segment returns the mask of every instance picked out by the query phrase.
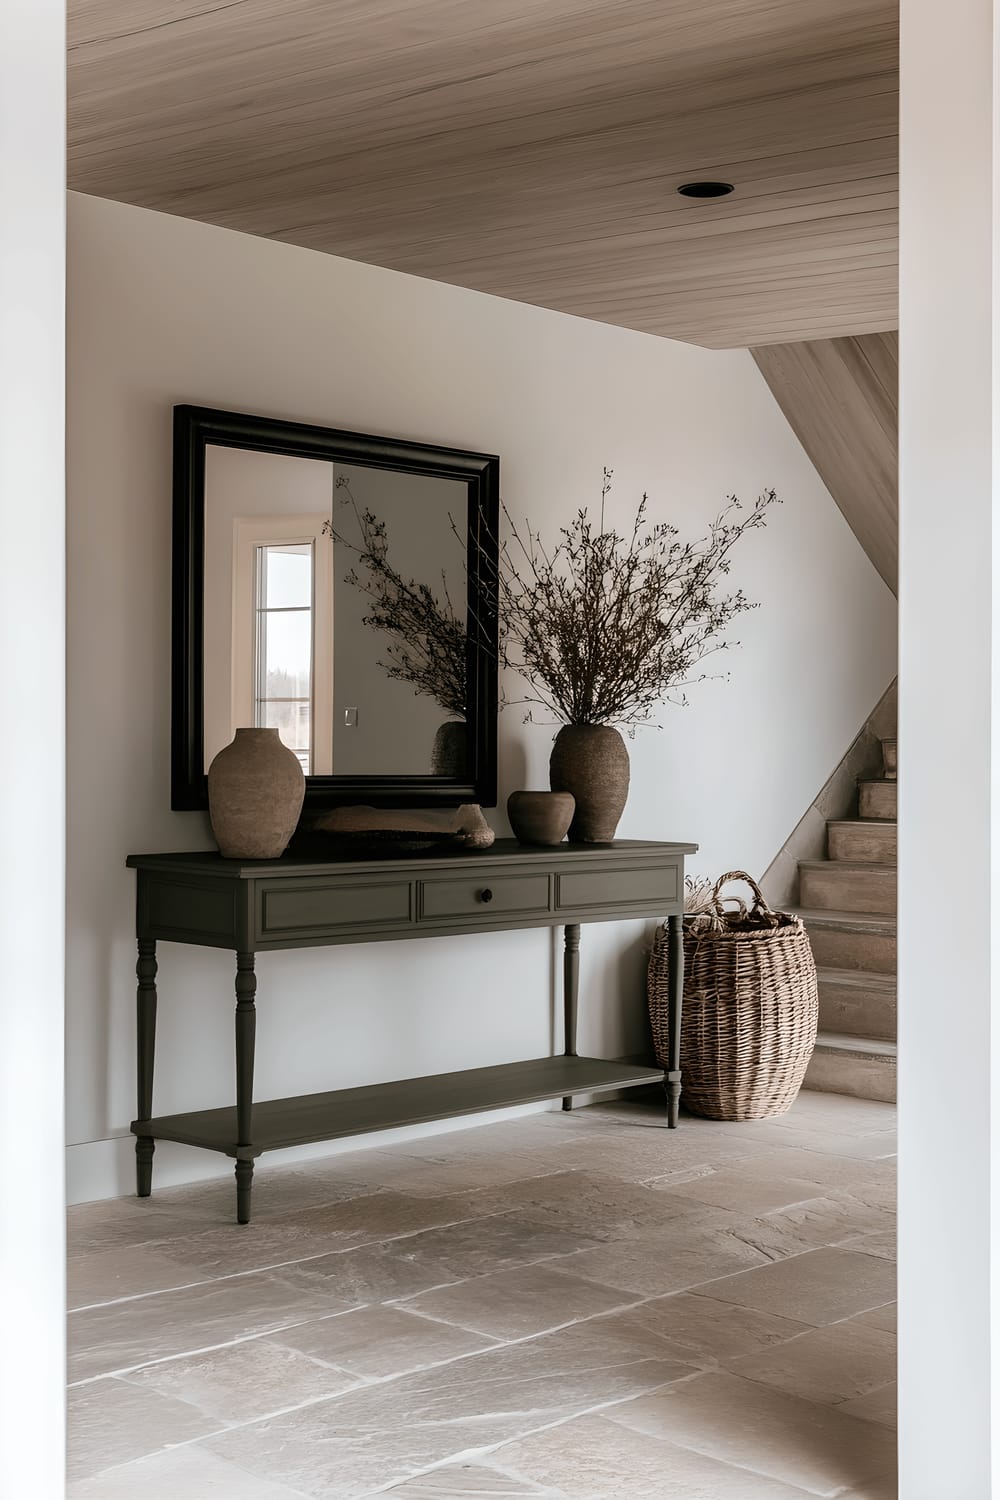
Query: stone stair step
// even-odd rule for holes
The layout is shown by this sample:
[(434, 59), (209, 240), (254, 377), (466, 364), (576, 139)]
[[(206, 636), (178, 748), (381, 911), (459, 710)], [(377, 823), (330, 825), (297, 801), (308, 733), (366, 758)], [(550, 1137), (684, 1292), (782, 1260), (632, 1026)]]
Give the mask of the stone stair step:
[(893, 916), (800, 907), (796, 911), (806, 925), (817, 967), (889, 975), (896, 973), (896, 922)]
[(818, 971), (819, 993), (819, 1023), (822, 1031), (848, 1034), (875, 1040), (892, 1041), (896, 1036), (896, 979), (891, 975), (825, 968)]
[(807, 1070), (804, 1087), (808, 1089), (849, 1095), (858, 1098), (894, 1102), (896, 1097), (896, 1044), (844, 1033), (824, 1032), (818, 1035), (815, 1049)]
[(827, 824), (828, 857), (832, 861), (844, 861), (854, 863), (895, 864), (897, 857), (897, 823), (891, 820), (859, 819), (832, 821)]
[(897, 816), (897, 780), (879, 779), (877, 780), (863, 780), (859, 782), (859, 815), (861, 819), (895, 820)]
[(800, 862), (800, 901), (808, 908), (871, 913), (892, 914), (896, 910), (896, 865), (825, 860)]

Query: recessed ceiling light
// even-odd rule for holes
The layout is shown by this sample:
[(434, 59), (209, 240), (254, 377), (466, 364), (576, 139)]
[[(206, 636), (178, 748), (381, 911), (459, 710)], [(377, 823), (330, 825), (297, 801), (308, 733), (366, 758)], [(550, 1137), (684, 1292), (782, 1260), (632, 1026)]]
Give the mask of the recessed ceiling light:
[(724, 196), (734, 192), (734, 185), (729, 183), (716, 181), (692, 181), (681, 185), (676, 189), (680, 195), (692, 198), (714, 198)]

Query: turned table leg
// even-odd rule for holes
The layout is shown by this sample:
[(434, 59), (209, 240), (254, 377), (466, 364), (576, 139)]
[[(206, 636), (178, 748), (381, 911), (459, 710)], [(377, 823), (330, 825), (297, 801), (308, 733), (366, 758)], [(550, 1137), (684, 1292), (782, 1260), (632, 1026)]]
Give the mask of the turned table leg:
[[(152, 1110), (157, 994), (156, 984), (157, 966), (155, 940), (139, 939), (137, 965), (137, 1123), (150, 1121)], [(152, 1166), (155, 1143), (152, 1138), (139, 1136), (136, 1140), (136, 1192), (141, 1198), (151, 1194)]]
[[(577, 1057), (577, 1030), (579, 975), (580, 924), (566, 924), (564, 931), (564, 979), (563, 984), (564, 1006), (564, 1056)], [(567, 1112), (573, 1108), (573, 1096), (563, 1096), (562, 1108)]]
[(683, 920), (682, 915), (671, 915), (668, 920), (668, 1006), (669, 1064), (666, 1076), (665, 1085), (668, 1101), (668, 1128), (677, 1128), (681, 1090), (681, 1032), (684, 977)]
[(255, 1008), (256, 984), (253, 953), (241, 952), (237, 954), (235, 1035), (236, 1055), (236, 1097), (238, 1157), (235, 1170), (237, 1193), (237, 1219), (240, 1224), (250, 1223), (252, 1182), (254, 1170), (252, 1135), (253, 1091), (256, 1012)]

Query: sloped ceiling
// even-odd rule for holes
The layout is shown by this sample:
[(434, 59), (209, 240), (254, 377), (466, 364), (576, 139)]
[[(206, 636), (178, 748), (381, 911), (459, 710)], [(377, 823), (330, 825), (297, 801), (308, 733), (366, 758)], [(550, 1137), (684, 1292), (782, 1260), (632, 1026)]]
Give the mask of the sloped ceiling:
[(751, 351), (763, 376), (812, 462), (879, 573), (892, 590), (897, 593), (898, 544), (897, 431), (898, 338), (894, 332), (873, 335), (769, 346)]

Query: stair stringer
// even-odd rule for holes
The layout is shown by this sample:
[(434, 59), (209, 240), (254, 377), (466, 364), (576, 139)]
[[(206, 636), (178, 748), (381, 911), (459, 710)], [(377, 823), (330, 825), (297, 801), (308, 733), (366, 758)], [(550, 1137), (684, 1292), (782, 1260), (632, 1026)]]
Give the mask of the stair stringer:
[(882, 738), (895, 732), (897, 684), (894, 679), (851, 745), (765, 872), (759, 883), (772, 907), (783, 910), (796, 905), (799, 899), (799, 863), (824, 859), (826, 853), (827, 823), (857, 816), (858, 781), (882, 776)]

